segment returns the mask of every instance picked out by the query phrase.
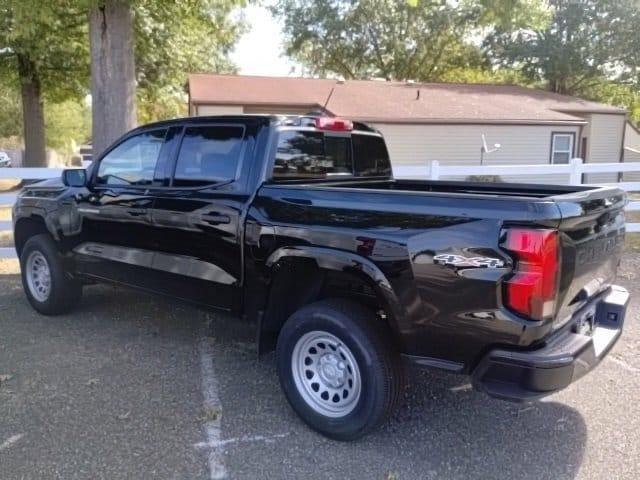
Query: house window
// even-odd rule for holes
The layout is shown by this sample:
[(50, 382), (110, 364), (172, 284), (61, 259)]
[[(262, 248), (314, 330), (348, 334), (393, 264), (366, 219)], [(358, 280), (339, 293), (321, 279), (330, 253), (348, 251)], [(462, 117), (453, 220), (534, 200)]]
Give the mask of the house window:
[(573, 133), (552, 133), (551, 160), (551, 164), (568, 164), (573, 154), (574, 140), (575, 134)]

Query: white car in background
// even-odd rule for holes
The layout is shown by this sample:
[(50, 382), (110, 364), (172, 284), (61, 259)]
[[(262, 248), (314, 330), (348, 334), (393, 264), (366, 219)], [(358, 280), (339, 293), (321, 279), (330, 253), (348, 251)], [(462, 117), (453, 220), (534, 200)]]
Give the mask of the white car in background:
[(3, 151), (0, 151), (0, 167), (11, 167), (11, 160), (7, 153)]

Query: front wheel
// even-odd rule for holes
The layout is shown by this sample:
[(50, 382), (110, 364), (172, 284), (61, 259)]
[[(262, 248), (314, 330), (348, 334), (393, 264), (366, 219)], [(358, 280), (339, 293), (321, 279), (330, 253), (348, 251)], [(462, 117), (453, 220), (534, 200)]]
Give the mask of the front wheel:
[(81, 298), (82, 286), (65, 271), (61, 257), (51, 237), (45, 234), (41, 234), (32, 237), (26, 242), (21, 252), (20, 259), (23, 288), (28, 299), (33, 308), (42, 314), (49, 315), (61, 314), (68, 311), (76, 305)]
[(386, 327), (374, 312), (356, 303), (340, 299), (332, 299), (318, 302), (301, 308), (288, 319), (280, 333), (277, 346), (277, 367), (281, 385), (288, 400), (300, 417), (315, 430), (331, 438), (342, 440), (352, 440), (367, 434), (384, 422), (393, 410), (401, 392), (403, 373), (400, 366), (399, 356), (390, 341)]

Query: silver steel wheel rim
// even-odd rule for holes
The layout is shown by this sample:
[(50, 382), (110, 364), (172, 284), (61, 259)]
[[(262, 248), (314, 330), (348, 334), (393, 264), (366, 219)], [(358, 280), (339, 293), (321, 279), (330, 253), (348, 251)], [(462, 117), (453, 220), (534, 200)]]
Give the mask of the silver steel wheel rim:
[(26, 264), (26, 275), (27, 283), (31, 294), (38, 302), (45, 302), (49, 297), (51, 290), (51, 274), (49, 265), (46, 259), (42, 253), (38, 251), (33, 251), (28, 256)]
[(297, 342), (293, 350), (291, 360), (291, 366), (296, 388), (306, 403), (316, 412), (325, 416), (336, 418), (347, 416), (356, 406), (361, 394), (361, 377), (358, 366), (354, 356), (347, 346), (335, 336), (325, 331), (313, 331), (305, 334)]

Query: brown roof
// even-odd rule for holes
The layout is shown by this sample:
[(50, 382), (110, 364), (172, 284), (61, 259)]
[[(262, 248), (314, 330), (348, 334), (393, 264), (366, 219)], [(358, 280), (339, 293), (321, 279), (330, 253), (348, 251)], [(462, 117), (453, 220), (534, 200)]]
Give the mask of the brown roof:
[(433, 83), (427, 84), (375, 81), (342, 81), (326, 79), (198, 74), (191, 74), (188, 81), (191, 100), (193, 104), (299, 106), (313, 108), (324, 107), (329, 113), (354, 119), (368, 121), (426, 123), (467, 122), (482, 122), (530, 123), (535, 122), (584, 123), (580, 115), (587, 113), (606, 113), (625, 114), (626, 110), (607, 105), (520, 86), (477, 84), (457, 84)]

